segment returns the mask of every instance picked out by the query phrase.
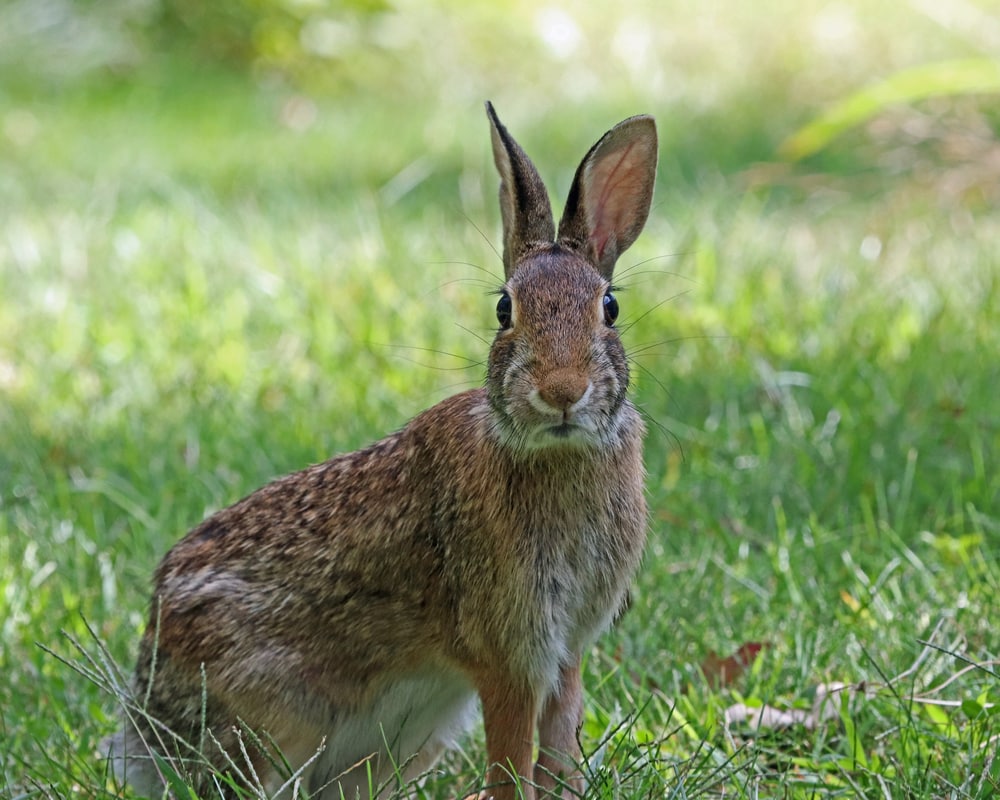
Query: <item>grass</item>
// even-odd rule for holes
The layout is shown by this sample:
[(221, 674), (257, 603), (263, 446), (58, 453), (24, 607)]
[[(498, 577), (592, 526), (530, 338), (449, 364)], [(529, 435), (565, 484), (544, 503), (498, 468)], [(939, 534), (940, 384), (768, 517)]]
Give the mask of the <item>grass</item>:
[[(649, 420), (650, 543), (630, 612), (588, 657), (585, 741), (593, 797), (990, 797), (1000, 789), (996, 752), (1000, 599), (1000, 270), (997, 183), (989, 171), (997, 126), (977, 98), (941, 99), (885, 112), (794, 167), (778, 161), (778, 148), (799, 126), (871, 79), (933, 59), (975, 56), (978, 43), (894, 3), (745, 6), (718, 1), (693, 12), (674, 3), (591, 11), (580, 18), (575, 52), (545, 56), (532, 10), (512, 3), (496, 20), (494, 47), (475, 14), (461, 21), (440, 5), (413, 20), (446, 19), (469, 39), (384, 55), (408, 65), (401, 74), (314, 94), (162, 54), (120, 72), (102, 68), (67, 78), (23, 65), (0, 81), (0, 287), (0, 797), (66, 797), (110, 792), (95, 751), (114, 726), (114, 700), (80, 674), (97, 636), (127, 670), (143, 623), (151, 571), (171, 543), (199, 520), (279, 474), (373, 440), (440, 398), (480, 382), (499, 267), (495, 183), (481, 101), (490, 96), (562, 201), (577, 159), (602, 131), (631, 112), (656, 113), (664, 148), (655, 203), (648, 230), (620, 264), (622, 323), (636, 366), (635, 397)], [(818, 690), (843, 682), (835, 714), (815, 725), (757, 731), (724, 722), (730, 706), (809, 708)], [(426, 786), (428, 796), (449, 796), (473, 784), (485, 755), (475, 737)], [(724, 686), (706, 680), (702, 667), (750, 641), (767, 644), (749, 669)], [(598, 74), (592, 60), (609, 28), (646, 46), (619, 49)], [(530, 57), (508, 65), (501, 54), (532, 30)], [(316, 117), (302, 129), (282, 123), (296, 107)]]

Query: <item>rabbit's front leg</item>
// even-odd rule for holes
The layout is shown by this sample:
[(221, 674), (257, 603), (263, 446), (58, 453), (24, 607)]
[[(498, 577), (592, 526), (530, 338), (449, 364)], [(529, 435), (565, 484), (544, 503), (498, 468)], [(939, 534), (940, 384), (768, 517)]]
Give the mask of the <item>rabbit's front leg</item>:
[(486, 787), (480, 794), (480, 800), (519, 800), (534, 800), (535, 792), (531, 783), (534, 736), (537, 707), (534, 693), (528, 685), (520, 685), (506, 677), (493, 675), (479, 682), (478, 688), (481, 699), (489, 765), (486, 776)]
[(567, 797), (578, 796), (583, 793), (584, 783), (579, 764), (581, 757), (578, 738), (583, 712), (583, 700), (579, 660), (570, 665), (564, 665), (561, 669), (559, 685), (546, 701), (539, 721), (539, 759), (534, 771), (534, 778), (540, 792), (551, 793), (562, 783), (567, 789), (563, 792)]

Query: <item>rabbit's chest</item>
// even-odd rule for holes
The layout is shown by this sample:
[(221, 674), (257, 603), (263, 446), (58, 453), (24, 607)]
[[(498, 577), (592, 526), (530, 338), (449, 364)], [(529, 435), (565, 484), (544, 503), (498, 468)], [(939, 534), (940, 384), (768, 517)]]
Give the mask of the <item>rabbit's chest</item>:
[(568, 531), (538, 530), (540, 547), (535, 550), (533, 569), (524, 575), (525, 584), (521, 587), (522, 597), (527, 601), (520, 604), (520, 619), (514, 622), (513, 651), (519, 655), (522, 669), (531, 675), (536, 686), (553, 687), (557, 681), (560, 667), (579, 658), (602, 631), (608, 628), (623, 605), (628, 583), (638, 560), (638, 554), (623, 544), (620, 536), (606, 527), (589, 527), (585, 524)]
[(631, 570), (629, 555), (611, 542), (606, 530), (594, 530), (582, 525), (562, 547), (544, 548), (537, 554), (534, 587), (541, 619), (547, 624), (540, 632), (549, 646), (557, 645), (557, 649), (578, 652), (608, 626), (620, 607)]
[(466, 517), (467, 526), (445, 551), (445, 562), (453, 566), (448, 582), (457, 619), (456, 647), (460, 658), (490, 664), (500, 655), (505, 663), (544, 693), (556, 685), (561, 668), (576, 662), (621, 610), (629, 584), (638, 566), (645, 537), (646, 509), (641, 472), (628, 473), (613, 459), (571, 461), (568, 456), (554, 454), (548, 462), (540, 458), (531, 470), (514, 469), (492, 478), (490, 487), (468, 499), (468, 505), (482, 510)]

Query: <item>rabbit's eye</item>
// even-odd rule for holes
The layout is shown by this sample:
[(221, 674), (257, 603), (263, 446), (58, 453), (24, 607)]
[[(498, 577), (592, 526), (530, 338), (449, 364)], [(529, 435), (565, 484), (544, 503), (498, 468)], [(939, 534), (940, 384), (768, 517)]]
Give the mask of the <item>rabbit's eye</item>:
[(608, 326), (613, 326), (619, 314), (619, 307), (617, 299), (611, 292), (607, 292), (604, 296), (603, 300), (605, 321)]
[(498, 321), (502, 330), (506, 330), (511, 327), (512, 319), (512, 302), (509, 294), (503, 292), (497, 304), (496, 313)]

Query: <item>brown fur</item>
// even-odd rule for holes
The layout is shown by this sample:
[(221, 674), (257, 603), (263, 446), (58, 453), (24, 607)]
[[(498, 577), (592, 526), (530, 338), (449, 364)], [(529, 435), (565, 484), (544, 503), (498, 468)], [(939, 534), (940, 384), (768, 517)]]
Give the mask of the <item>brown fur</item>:
[[(644, 545), (646, 518), (641, 455), (643, 424), (626, 396), (629, 368), (617, 333), (603, 315), (613, 262), (641, 231), (650, 203), (657, 146), (651, 118), (627, 119), (594, 146), (581, 166), (556, 240), (547, 197), (536, 171), (488, 106), (504, 221), (506, 292), (511, 298), (514, 323), (498, 333), (490, 352), (486, 387), (454, 396), (416, 417), (402, 430), (368, 447), (277, 480), (198, 525), (167, 554), (157, 570), (149, 624), (142, 641), (133, 683), (141, 709), (110, 744), (117, 772), (142, 791), (153, 792), (161, 780), (146, 748), (172, 758), (205, 787), (204, 762), (239, 775), (241, 739), (260, 780), (271, 792), (281, 785), (281, 772), (268, 760), (280, 752), (296, 770), (326, 743), (327, 750), (302, 775), (309, 790), (369, 794), (354, 761), (371, 756), (376, 783), (392, 776), (391, 759), (400, 763), (405, 778), (429, 767), (462, 727), (473, 691), (481, 700), (490, 763), (483, 796), (512, 798), (517, 783), (525, 797), (558, 788), (558, 775), (575, 791), (582, 789), (577, 734), (582, 716), (580, 657), (620, 610)], [(384, 741), (375, 753), (365, 750), (368, 741)], [(536, 732), (540, 758), (532, 763)]]

